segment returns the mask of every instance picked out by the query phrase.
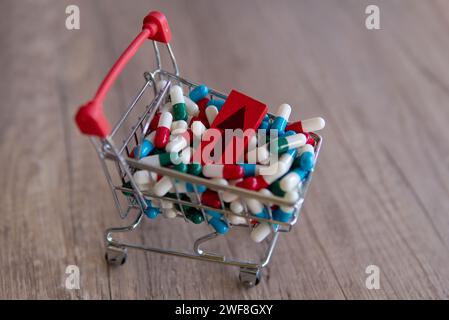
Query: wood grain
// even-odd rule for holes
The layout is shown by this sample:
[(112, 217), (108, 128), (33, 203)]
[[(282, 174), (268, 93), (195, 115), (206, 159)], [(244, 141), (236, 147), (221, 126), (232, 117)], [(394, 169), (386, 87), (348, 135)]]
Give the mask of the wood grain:
[[(446, 132), (449, 118), (449, 69), (447, 63), (449, 18), (448, 1), (376, 1), (381, 10), (381, 31), (368, 31), (364, 25), (366, 1), (225, 1), (56, 1), (8, 1), (0, 2), (1, 86), (0, 148), (1, 178), (5, 190), (0, 195), (1, 212), (0, 231), (0, 298), (7, 299), (259, 299), (391, 299), (449, 298), (449, 136)], [(294, 106), (293, 119), (322, 116), (327, 120), (322, 153), (299, 223), (291, 233), (282, 236), (261, 284), (250, 291), (237, 285), (237, 269), (217, 265), (131, 251), (127, 264), (118, 268), (109, 268), (104, 261), (103, 232), (107, 227), (123, 224), (117, 215), (98, 160), (92, 147), (73, 125), (73, 115), (79, 105), (90, 98), (106, 71), (140, 28), (142, 18), (151, 8), (165, 12), (173, 30), (173, 45), (183, 76), (226, 92), (235, 87), (269, 104), (272, 111), (280, 103), (287, 102)], [(207, 229), (164, 220), (157, 223), (146, 222), (143, 228), (128, 236), (130, 240), (167, 247), (190, 248), (192, 241)], [(107, 100), (108, 116), (117, 118), (142, 83), (142, 73), (153, 66), (149, 45), (128, 67)], [(247, 235), (237, 235), (213, 244), (214, 249), (245, 257), (254, 255), (259, 251), (245, 242)], [(65, 30), (65, 6), (76, 3), (81, 9), (81, 30)], [(64, 286), (66, 265), (79, 265), (81, 273), (81, 290), (67, 290)], [(367, 290), (365, 268), (373, 263), (381, 269), (381, 290)]]

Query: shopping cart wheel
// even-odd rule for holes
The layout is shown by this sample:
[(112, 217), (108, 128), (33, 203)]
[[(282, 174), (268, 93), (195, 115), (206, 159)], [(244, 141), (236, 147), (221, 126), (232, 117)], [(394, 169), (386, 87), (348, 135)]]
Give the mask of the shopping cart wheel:
[(250, 288), (255, 286), (259, 284), (261, 279), (261, 270), (259, 269), (245, 268), (241, 267), (240, 269), (239, 278), (240, 281), (245, 287)]
[(109, 265), (118, 266), (122, 265), (126, 262), (127, 256), (127, 251), (126, 249), (112, 246), (107, 246), (106, 252), (105, 254), (105, 258)]

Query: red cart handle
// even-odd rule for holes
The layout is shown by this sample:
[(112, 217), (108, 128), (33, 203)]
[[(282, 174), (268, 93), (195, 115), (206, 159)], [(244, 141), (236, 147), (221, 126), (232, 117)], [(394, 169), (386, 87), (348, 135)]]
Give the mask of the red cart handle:
[(104, 138), (108, 136), (111, 131), (111, 127), (104, 114), (103, 107), (103, 103), (106, 96), (111, 87), (126, 65), (136, 53), (143, 43), (148, 39), (164, 43), (168, 43), (171, 38), (171, 32), (165, 15), (157, 11), (152, 11), (144, 18), (142, 30), (122, 54), (110, 70), (99, 87), (94, 98), (90, 101), (80, 107), (75, 117), (75, 120), (81, 132), (88, 135), (92, 135)]

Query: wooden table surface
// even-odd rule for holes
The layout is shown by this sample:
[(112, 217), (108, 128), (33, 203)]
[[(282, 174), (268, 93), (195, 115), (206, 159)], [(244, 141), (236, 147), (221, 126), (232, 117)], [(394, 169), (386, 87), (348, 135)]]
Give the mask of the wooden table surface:
[[(2, 191), (0, 195), (0, 299), (47, 299), (182, 299), (241, 299), (254, 298), (277, 299), (373, 299), (449, 298), (449, 94), (449, 71), (447, 55), (449, 51), (449, 1), (432, 1), (272, 1), (17, 1), (7, 0), (0, 3), (1, 86), (0, 151)], [(79, 105), (91, 97), (107, 70), (140, 29), (142, 17), (154, 8), (167, 14), (173, 33), (172, 42), (183, 76), (226, 92), (234, 87), (267, 103), (272, 111), (281, 103), (288, 102), (293, 106), (292, 120), (322, 115), (327, 121), (322, 152), (298, 225), (288, 234), (283, 234), (262, 282), (258, 287), (246, 291), (237, 284), (237, 269), (214, 264), (131, 251), (126, 265), (116, 268), (109, 268), (104, 260), (103, 232), (108, 227), (125, 224), (118, 217), (98, 159), (88, 140), (74, 127), (73, 116)], [(141, 229), (128, 237), (134, 241), (168, 247), (190, 248), (194, 237), (203, 234), (207, 229), (160, 219), (154, 222), (146, 221)], [(142, 83), (142, 73), (154, 65), (149, 43), (129, 66), (108, 99), (109, 115), (118, 117)], [(231, 236), (216, 242), (213, 247), (245, 258), (259, 252), (244, 241), (250, 241), (246, 235), (236, 243)], [(65, 7), (77, 3), (81, 14), (81, 29), (69, 31), (65, 28)], [(365, 25), (365, 7), (369, 4), (379, 4), (381, 30), (366, 30)], [(67, 265), (78, 265), (81, 276), (80, 290), (69, 290), (64, 287)], [(380, 269), (380, 290), (368, 290), (365, 285), (367, 265), (377, 265)]]

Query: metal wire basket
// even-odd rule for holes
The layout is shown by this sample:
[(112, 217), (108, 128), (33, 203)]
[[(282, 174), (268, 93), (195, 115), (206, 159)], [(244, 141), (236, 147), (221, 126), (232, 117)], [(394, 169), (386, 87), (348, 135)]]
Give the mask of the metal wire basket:
[[(126, 260), (128, 248), (205, 261), (215, 262), (240, 268), (240, 280), (247, 288), (258, 284), (261, 278), (261, 270), (268, 265), (280, 233), (289, 232), (296, 223), (312, 176), (312, 171), (299, 189), (300, 198), (293, 203), (281, 197), (271, 196), (230, 185), (226, 186), (208, 179), (180, 172), (169, 168), (150, 166), (130, 157), (131, 150), (142, 142), (148, 132), (150, 123), (157, 111), (161, 109), (167, 101), (169, 89), (172, 84), (177, 84), (183, 87), (186, 94), (198, 85), (179, 76), (179, 70), (170, 43), (170, 32), (165, 16), (158, 12), (152, 12), (145, 18), (143, 30), (124, 52), (106, 77), (93, 100), (80, 108), (76, 117), (76, 121), (81, 131), (88, 135), (97, 152), (120, 217), (125, 220), (131, 211), (136, 211), (136, 218), (127, 226), (107, 229), (105, 233), (106, 247), (106, 259), (112, 265), (122, 265)], [(194, 207), (201, 211), (207, 225), (206, 210), (212, 210), (223, 214), (223, 219), (230, 228), (238, 227), (242, 229), (251, 231), (255, 222), (268, 222), (272, 227), (271, 237), (266, 241), (267, 249), (260, 261), (250, 261), (235, 259), (213, 252), (208, 252), (201, 248), (204, 243), (218, 237), (227, 237), (216, 232), (212, 232), (197, 239), (193, 244), (193, 252), (188, 252), (172, 249), (154, 247), (143, 244), (129, 243), (117, 239), (116, 234), (130, 232), (141, 225), (147, 208), (146, 198), (163, 208), (164, 204), (171, 203), (178, 207), (176, 216), (189, 223), (183, 206)], [(110, 128), (102, 110), (102, 104), (108, 91), (124, 67), (147, 38), (152, 39), (156, 62), (156, 67), (153, 71), (144, 73), (144, 83), (114, 127)], [(149, 191), (140, 190), (132, 175), (137, 170), (145, 170), (170, 178), (174, 186), (180, 181), (191, 183), (194, 187), (194, 197), (197, 201), (186, 201), (175, 187), (175, 196), (166, 196), (160, 197)], [(232, 213), (223, 200), (223, 192), (230, 192), (242, 198), (256, 199), (263, 203), (269, 214), (268, 218), (255, 217), (245, 205), (242, 214)], [(201, 185), (217, 192), (221, 203), (221, 208), (213, 208), (201, 203), (201, 195), (196, 187)], [(295, 207), (293, 217), (287, 222), (273, 220), (271, 205)], [(174, 72), (163, 70), (158, 42), (165, 43)], [(311, 133), (315, 141), (315, 162), (317, 159), (322, 142), (321, 136)], [(210, 99), (226, 99), (226, 95), (214, 90), (209, 90)], [(232, 215), (241, 216), (246, 223), (233, 224), (228, 218)], [(142, 101), (144, 94), (150, 94), (151, 102), (137, 110)], [(158, 90), (156, 84), (161, 79), (166, 80), (166, 85)], [(124, 139), (119, 142), (118, 131), (125, 131)], [(131, 120), (132, 113), (137, 113), (137, 119)], [(150, 223), (164, 223), (161, 218)], [(134, 121), (130, 128), (125, 126), (130, 121)]]

